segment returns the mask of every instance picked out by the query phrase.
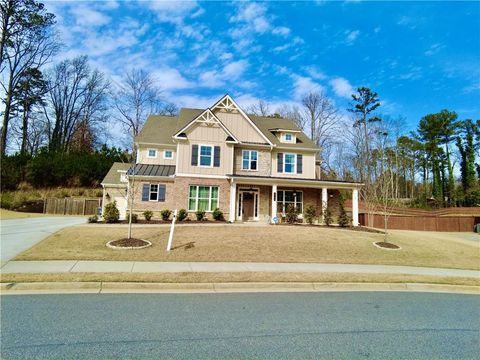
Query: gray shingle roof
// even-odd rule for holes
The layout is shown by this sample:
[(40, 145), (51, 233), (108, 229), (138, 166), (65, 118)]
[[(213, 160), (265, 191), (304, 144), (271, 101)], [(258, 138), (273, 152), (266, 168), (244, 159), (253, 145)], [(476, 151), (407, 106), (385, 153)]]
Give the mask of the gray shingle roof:
[(101, 183), (103, 184), (118, 185), (127, 185), (119, 180), (122, 172), (126, 172), (129, 168), (131, 165), (128, 163), (115, 162), (110, 169)]
[[(148, 117), (142, 129), (135, 139), (138, 142), (160, 144), (174, 144), (172, 136), (204, 111), (204, 109), (200, 109), (182, 108), (178, 116), (168, 116), (152, 115)], [(290, 148), (305, 148), (314, 150), (318, 147), (302, 132), (296, 134), (297, 138), (297, 144), (292, 144), (283, 143), (272, 133), (271, 129), (280, 129), (300, 131), (296, 124), (291, 120), (283, 118), (263, 117), (252, 115), (248, 115), (251, 120), (268, 139), (275, 145)]]
[[(175, 165), (156, 165), (140, 164), (136, 164), (135, 167), (135, 175), (142, 176), (171, 176), (175, 174)], [(127, 175), (134, 175), (134, 168), (132, 167), (128, 169)]]

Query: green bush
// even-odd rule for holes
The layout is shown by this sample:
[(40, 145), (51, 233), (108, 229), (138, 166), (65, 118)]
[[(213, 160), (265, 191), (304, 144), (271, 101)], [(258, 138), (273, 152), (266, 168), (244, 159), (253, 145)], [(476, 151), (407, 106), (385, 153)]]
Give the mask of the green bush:
[(188, 213), (186, 209), (180, 209), (177, 214), (177, 219), (178, 221), (182, 221), (186, 219), (188, 215)]
[(120, 214), (118, 209), (117, 206), (116, 201), (106, 204), (104, 210), (103, 217), (106, 223), (115, 223), (119, 221)]
[(333, 217), (331, 211), (329, 207), (328, 206), (324, 213), (324, 223), (328, 226), (330, 226), (333, 222)]
[(92, 215), (94, 216), (90, 216), (88, 219), (88, 223), (96, 223), (98, 222), (98, 218), (97, 215)]
[(168, 221), (171, 214), (171, 211), (169, 209), (165, 209), (161, 211), (161, 217), (163, 221)]
[(315, 206), (314, 206), (310, 204), (305, 207), (304, 213), (304, 217), (307, 223), (312, 225), (317, 215)]
[(199, 210), (195, 213), (197, 221), (201, 221), (204, 220), (205, 216), (205, 210)]
[(153, 212), (149, 210), (147, 210), (143, 212), (143, 215), (146, 221), (150, 221), (151, 220), (153, 216)]
[(299, 212), (298, 211), (293, 204), (288, 204), (286, 210), (286, 221), (291, 224), (298, 222), (298, 216)]
[(216, 208), (213, 212), (212, 214), (213, 218), (217, 221), (222, 221), (224, 220), (224, 216), (222, 211), (218, 208)]
[(132, 215), (131, 216), (132, 223), (137, 223), (138, 221), (138, 215), (134, 213), (128, 215)]
[(349, 216), (347, 214), (344, 207), (344, 202), (343, 197), (340, 197), (339, 209), (340, 213), (338, 217), (338, 224), (342, 227), (346, 227), (351, 225), (351, 220)]

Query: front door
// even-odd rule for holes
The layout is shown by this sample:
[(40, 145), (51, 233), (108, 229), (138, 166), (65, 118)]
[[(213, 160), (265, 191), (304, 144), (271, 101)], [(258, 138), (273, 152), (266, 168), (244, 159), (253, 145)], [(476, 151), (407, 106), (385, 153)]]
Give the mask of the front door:
[(244, 192), (243, 195), (243, 210), (242, 217), (244, 221), (253, 220), (254, 216), (254, 193)]

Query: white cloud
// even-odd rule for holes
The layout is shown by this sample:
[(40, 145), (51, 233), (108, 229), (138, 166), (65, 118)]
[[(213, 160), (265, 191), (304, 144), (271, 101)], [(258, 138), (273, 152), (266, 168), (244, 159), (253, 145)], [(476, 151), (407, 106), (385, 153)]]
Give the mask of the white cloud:
[(381, 31), (381, 27), (379, 26), (377, 27), (375, 27), (373, 31), (375, 32), (373, 33), (379, 33)]
[(287, 27), (281, 26), (280, 27), (276, 27), (272, 30), (272, 34), (285, 36), (289, 34), (291, 30)]
[(248, 66), (248, 62), (245, 60), (240, 60), (238, 61), (232, 62), (227, 64), (223, 69), (223, 76), (226, 78), (238, 79), (244, 72)]
[(200, 81), (199, 85), (205, 87), (213, 88), (218, 87), (223, 85), (227, 82), (236, 80), (240, 78), (243, 74), (247, 68), (249, 64), (246, 60), (238, 60), (226, 64), (221, 71), (215, 70), (211, 70), (203, 72), (199, 77)]
[(353, 44), (360, 34), (360, 32), (359, 30), (355, 30), (351, 31), (348, 30), (345, 32), (346, 38), (345, 40), (348, 45), (349, 45)]
[(75, 17), (76, 25), (83, 27), (96, 27), (105, 25), (111, 22), (111, 18), (98, 11), (94, 10), (93, 8), (82, 5), (74, 6), (70, 9), (71, 14)]
[(338, 77), (329, 81), (329, 83), (332, 88), (334, 92), (337, 96), (346, 98), (350, 99), (352, 94), (355, 92), (353, 88), (346, 78)]
[(313, 78), (313, 79), (322, 80), (326, 79), (327, 77), (324, 73), (320, 71), (314, 66), (309, 66), (305, 68), (305, 70), (309, 76)]
[(439, 43), (436, 43), (432, 45), (423, 53), (427, 56), (431, 56), (436, 54), (437, 53), (445, 47), (444, 45)]
[(139, 3), (144, 4), (151, 10), (155, 11), (157, 18), (160, 22), (164, 22), (171, 23), (179, 25), (182, 24), (184, 19), (189, 16), (199, 16), (199, 4), (195, 1), (150, 1), (148, 2), (141, 2)]
[(319, 92), (324, 90), (323, 86), (319, 84), (314, 81), (310, 77), (306, 77), (295, 74), (291, 75), (291, 77), (293, 80), (293, 93), (294, 99), (299, 100), (305, 95), (310, 92)]
[(152, 76), (159, 82), (161, 88), (167, 90), (183, 89), (192, 87), (194, 84), (186, 79), (181, 74), (177, 69), (173, 68), (163, 68), (152, 72)]

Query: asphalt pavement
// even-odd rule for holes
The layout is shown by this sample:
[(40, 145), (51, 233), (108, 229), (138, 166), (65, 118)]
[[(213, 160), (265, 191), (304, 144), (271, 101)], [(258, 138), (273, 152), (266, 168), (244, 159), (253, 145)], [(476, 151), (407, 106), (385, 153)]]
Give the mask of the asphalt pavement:
[(184, 359), (250, 359), (255, 358), (270, 359), (475, 359), (480, 355), (480, 296), (452, 294), (359, 292), (352, 293), (185, 294), (165, 295), (126, 294), (118, 295), (17, 295), (2, 296), (1, 329), (1, 359), (62, 359), (66, 358), (87, 359), (99, 358)]
[(42, 240), (51, 234), (65, 227), (86, 223), (86, 217), (63, 217), (57, 216), (55, 217), (42, 217), (4, 220), (0, 220), (0, 257), (1, 265), (3, 265), (20, 253), (26, 250)]

